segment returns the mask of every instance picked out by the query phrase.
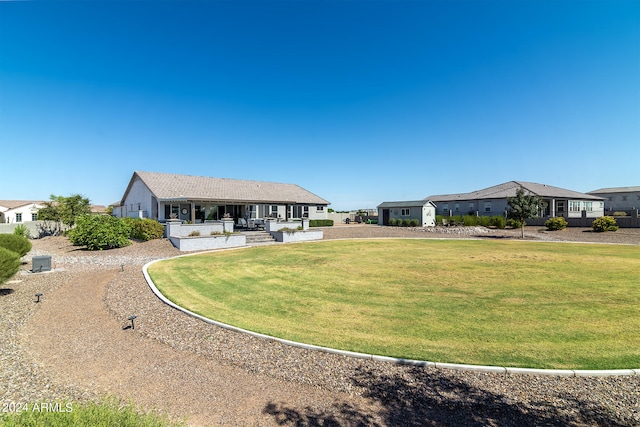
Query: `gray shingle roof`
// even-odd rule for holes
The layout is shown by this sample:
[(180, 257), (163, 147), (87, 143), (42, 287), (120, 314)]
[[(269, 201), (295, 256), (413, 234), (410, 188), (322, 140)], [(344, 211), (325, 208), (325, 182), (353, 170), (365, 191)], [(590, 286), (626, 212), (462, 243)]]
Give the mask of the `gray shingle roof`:
[(624, 187), (602, 188), (597, 190), (589, 191), (588, 194), (607, 194), (612, 193), (635, 192), (640, 192), (640, 186), (628, 186)]
[(521, 181), (511, 181), (474, 192), (455, 194), (430, 196), (426, 198), (435, 202), (453, 201), (460, 200), (502, 199), (510, 197), (515, 197), (517, 189), (522, 187), (526, 192), (534, 194), (544, 198), (574, 199), (585, 200), (603, 200), (600, 197), (548, 185)]
[(433, 204), (430, 200), (426, 200), (410, 201), (384, 202), (379, 205), (378, 204), (378, 208), (392, 208), (399, 207), (397, 208), (412, 207), (422, 207), (426, 204), (430, 203)]
[(205, 177), (175, 174), (135, 171), (123, 200), (137, 176), (159, 200), (181, 200), (216, 201), (234, 203), (306, 204), (327, 205), (331, 203), (297, 185), (280, 183), (222, 178)]

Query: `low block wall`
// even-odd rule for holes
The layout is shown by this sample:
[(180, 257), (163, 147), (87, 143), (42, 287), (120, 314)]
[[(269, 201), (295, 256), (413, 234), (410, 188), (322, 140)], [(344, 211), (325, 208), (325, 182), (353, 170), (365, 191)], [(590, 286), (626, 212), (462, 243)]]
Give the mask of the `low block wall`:
[(246, 236), (241, 234), (232, 234), (234, 235), (204, 236), (180, 237), (169, 237), (169, 239), (175, 247), (182, 251), (202, 251), (209, 250), (230, 248), (246, 246)]
[(287, 243), (292, 242), (319, 240), (323, 239), (323, 230), (311, 230), (309, 231), (297, 231), (293, 232), (281, 231), (273, 231), (269, 233), (279, 242)]

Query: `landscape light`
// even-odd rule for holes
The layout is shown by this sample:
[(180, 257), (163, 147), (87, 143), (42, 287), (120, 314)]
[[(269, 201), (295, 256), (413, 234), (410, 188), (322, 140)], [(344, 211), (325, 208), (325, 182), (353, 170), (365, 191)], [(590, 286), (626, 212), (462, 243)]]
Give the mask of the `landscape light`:
[(38, 299), (34, 302), (39, 303), (40, 301), (40, 297), (44, 294), (40, 293), (36, 293), (35, 295), (37, 298)]
[(136, 315), (132, 315), (127, 319), (131, 321), (131, 329), (135, 329), (134, 321), (137, 317)]

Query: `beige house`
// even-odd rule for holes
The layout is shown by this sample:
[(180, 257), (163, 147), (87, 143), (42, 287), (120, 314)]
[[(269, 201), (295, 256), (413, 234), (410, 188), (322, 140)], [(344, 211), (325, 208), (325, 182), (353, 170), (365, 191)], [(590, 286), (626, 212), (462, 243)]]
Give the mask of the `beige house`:
[(135, 171), (132, 176), (121, 200), (113, 205), (113, 216), (151, 218), (163, 222), (172, 218), (193, 223), (199, 223), (209, 220), (219, 220), (225, 217), (231, 217), (237, 222), (268, 218), (278, 218), (284, 220), (301, 218), (316, 219), (326, 219), (329, 202), (297, 185), (290, 184), (161, 173)]

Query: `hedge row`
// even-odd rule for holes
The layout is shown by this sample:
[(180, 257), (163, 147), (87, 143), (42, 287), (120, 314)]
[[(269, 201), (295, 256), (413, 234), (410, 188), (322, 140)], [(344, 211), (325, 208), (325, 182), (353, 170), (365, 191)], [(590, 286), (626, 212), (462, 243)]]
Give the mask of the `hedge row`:
[(494, 227), (502, 229), (507, 226), (507, 220), (502, 216), (477, 216), (469, 215), (444, 217), (446, 216), (436, 215), (436, 225), (443, 225), (445, 219), (450, 224), (469, 226), (475, 226)]
[(389, 220), (389, 225), (391, 226), (406, 227), (417, 227), (419, 224), (419, 220), (414, 218), (415, 219), (404, 218), (406, 219), (400, 218), (392, 218), (390, 219)]
[(335, 225), (333, 220), (325, 219), (315, 219), (313, 220), (309, 220), (309, 227), (322, 227), (331, 226)]

